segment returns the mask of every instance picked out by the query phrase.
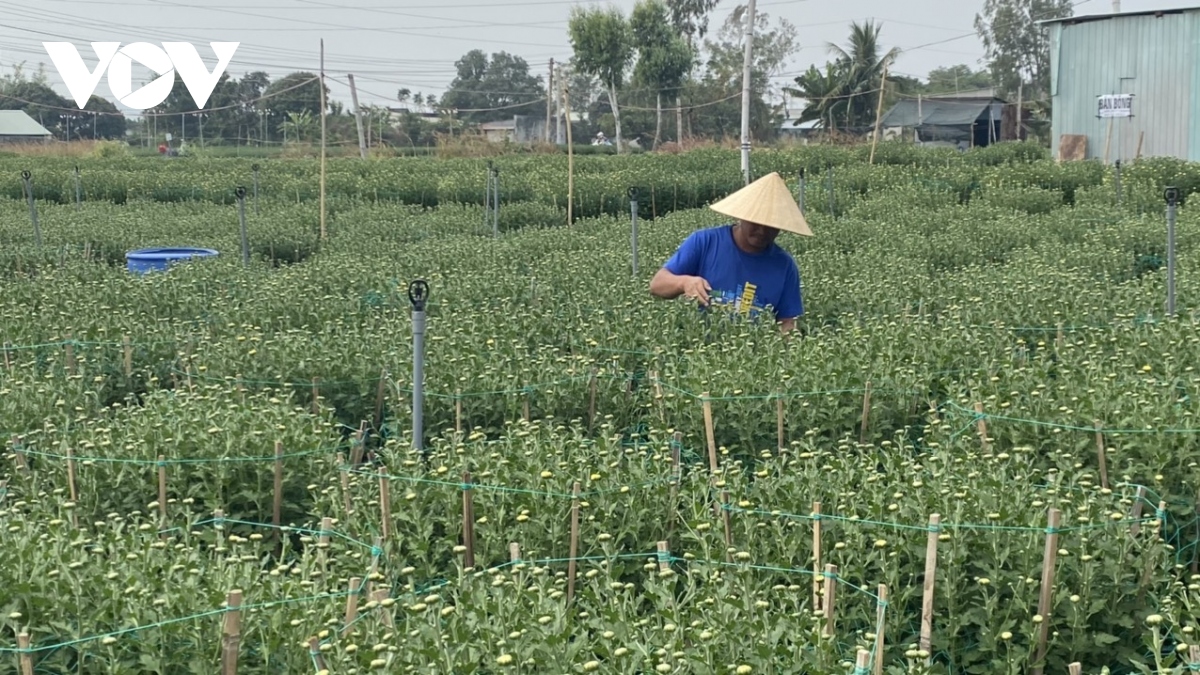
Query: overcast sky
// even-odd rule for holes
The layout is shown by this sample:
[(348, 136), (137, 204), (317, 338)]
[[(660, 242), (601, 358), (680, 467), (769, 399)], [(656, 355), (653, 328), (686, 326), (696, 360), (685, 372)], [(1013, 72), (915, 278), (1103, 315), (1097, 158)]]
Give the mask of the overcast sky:
[[(572, 55), (566, 27), (572, 5), (601, 4), (564, 0), (209, 0), (0, 0), (0, 73), (11, 73), (13, 62), (46, 63), (50, 81), (63, 96), (68, 93), (41, 44), (45, 41), (74, 41), (90, 70), (96, 62), (88, 41), (193, 41), (210, 70), (216, 63), (208, 41), (241, 42), (228, 70), (236, 78), (251, 70), (265, 70), (275, 78), (297, 70), (318, 70), (320, 40), (324, 38), (326, 70), (333, 98), (350, 103), (345, 73), (354, 73), (361, 103), (393, 104), (398, 88), (441, 95), (454, 76), (454, 61), (469, 50), (506, 51), (524, 57), (538, 75), (547, 72), (549, 59), (565, 60)], [(903, 48), (894, 72), (922, 77), (938, 66), (966, 63), (978, 68), (983, 53), (972, 23), (984, 0), (758, 0), (758, 11), (790, 21), (797, 28), (799, 49), (787, 70), (774, 81), (785, 85), (799, 72), (828, 60), (827, 42), (844, 43), (850, 21), (872, 18), (882, 23), (883, 46)], [(1200, 5), (1200, 0), (1121, 0), (1122, 12)], [(1081, 0), (1074, 11), (1079, 15), (1111, 12), (1113, 0)], [(716, 31), (732, 9), (745, 0), (721, 0), (710, 21), (710, 34)], [(628, 14), (637, 0), (611, 0)], [(114, 101), (105, 78), (95, 92)]]

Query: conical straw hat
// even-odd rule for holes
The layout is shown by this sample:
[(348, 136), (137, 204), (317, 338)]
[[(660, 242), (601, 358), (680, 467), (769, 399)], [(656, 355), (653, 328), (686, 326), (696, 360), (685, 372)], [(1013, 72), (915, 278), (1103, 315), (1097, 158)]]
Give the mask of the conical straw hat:
[(733, 218), (806, 236), (814, 236), (792, 193), (778, 173), (772, 172), (710, 206), (716, 212)]

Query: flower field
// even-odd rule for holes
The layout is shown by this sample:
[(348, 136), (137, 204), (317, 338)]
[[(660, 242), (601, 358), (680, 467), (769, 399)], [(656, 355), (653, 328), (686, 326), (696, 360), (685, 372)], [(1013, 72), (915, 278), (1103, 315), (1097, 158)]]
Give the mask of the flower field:
[[(783, 339), (773, 327), (707, 320), (688, 304), (651, 299), (647, 280), (690, 230), (720, 223), (703, 205), (741, 185), (736, 152), (576, 159), (574, 223), (567, 227), (566, 158), (500, 158), (499, 237), (483, 207), (487, 166), (471, 160), (330, 161), (325, 238), (321, 237), (316, 163), (280, 160), (259, 166), (259, 196), (246, 202), (251, 265), (242, 266), (235, 188), (254, 180), (250, 160), (81, 161), (78, 205), (73, 163), (0, 157), (0, 433), (0, 673), (925, 673), (1180, 673), (1200, 667), (1200, 459), (1197, 454), (1200, 330), (1195, 315), (1200, 230), (1185, 197), (1200, 184), (1200, 166), (1154, 159), (1123, 167), (1119, 193), (1111, 167), (1055, 163), (1020, 144), (958, 154), (884, 146), (871, 167), (860, 150), (821, 148), (755, 152), (755, 171), (779, 170), (793, 187), (804, 169), (804, 203), (815, 238), (779, 237), (798, 258), (806, 308), (799, 336)], [(406, 285), (428, 280), (422, 451), (412, 443), (412, 320)], [(208, 246), (221, 255), (142, 277), (124, 270), (124, 252), (150, 246)], [(1177, 316), (1166, 316), (1164, 185), (1183, 189), (1177, 227)], [(631, 271), (629, 186), (638, 188), (638, 272)], [(37, 246), (19, 173), (31, 170), (41, 243)]]

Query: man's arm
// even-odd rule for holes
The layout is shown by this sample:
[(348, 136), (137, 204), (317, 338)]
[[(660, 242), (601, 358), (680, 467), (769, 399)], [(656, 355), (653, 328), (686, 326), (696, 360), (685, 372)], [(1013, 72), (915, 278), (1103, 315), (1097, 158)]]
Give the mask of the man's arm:
[(652, 295), (665, 299), (674, 299), (682, 295), (696, 298), (703, 306), (708, 304), (708, 292), (711, 288), (707, 281), (700, 276), (700, 265), (703, 243), (698, 232), (687, 237), (670, 259), (659, 269), (651, 280), (649, 289)]

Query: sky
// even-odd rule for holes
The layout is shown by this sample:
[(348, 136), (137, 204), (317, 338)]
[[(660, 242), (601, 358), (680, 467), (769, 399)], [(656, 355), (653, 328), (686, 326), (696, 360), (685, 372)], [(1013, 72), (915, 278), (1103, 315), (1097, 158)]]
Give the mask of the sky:
[[(209, 41), (240, 42), (227, 71), (236, 78), (252, 70), (264, 70), (276, 78), (297, 70), (319, 71), (320, 41), (324, 39), (325, 69), (332, 98), (351, 108), (347, 73), (353, 74), (361, 104), (395, 105), (399, 88), (440, 96), (454, 77), (454, 62), (469, 50), (504, 51), (526, 58), (535, 74), (546, 74), (551, 57), (561, 62), (572, 56), (566, 27), (572, 5), (615, 5), (628, 14), (637, 0), (609, 0), (603, 3), (571, 0), (153, 0), (0, 0), (0, 74), (11, 74), (13, 64), (23, 62), (28, 70), (44, 62), (51, 85), (69, 99), (68, 91), (41, 43), (45, 41), (73, 41), (90, 70), (97, 60), (88, 43), (93, 41), (146, 42), (185, 41), (194, 43), (210, 71), (216, 62)], [(903, 50), (892, 72), (924, 78), (933, 68), (962, 63), (981, 68), (984, 53), (972, 23), (984, 0), (758, 0), (756, 10), (795, 25), (799, 49), (773, 83), (785, 86), (800, 72), (829, 60), (828, 42), (844, 43), (851, 22), (872, 19), (882, 24), (882, 45)], [(1120, 0), (1122, 12), (1200, 6), (1200, 0)], [(1113, 0), (1076, 0), (1075, 15), (1110, 13)], [(741, 0), (720, 0), (709, 21), (712, 35)], [(116, 102), (104, 78), (94, 93)], [(135, 66), (134, 88), (141, 79)]]

